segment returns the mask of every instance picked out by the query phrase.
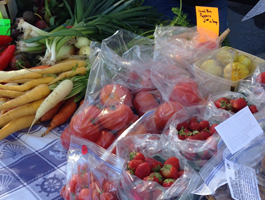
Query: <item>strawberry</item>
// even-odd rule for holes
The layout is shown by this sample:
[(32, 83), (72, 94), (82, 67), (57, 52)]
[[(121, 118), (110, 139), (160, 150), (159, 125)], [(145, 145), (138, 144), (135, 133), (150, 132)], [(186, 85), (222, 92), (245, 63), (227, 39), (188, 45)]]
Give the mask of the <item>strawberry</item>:
[(145, 161), (139, 160), (131, 160), (133, 161), (129, 161), (128, 165), (127, 163), (127, 168), (130, 170), (134, 171), (137, 167), (139, 165)]
[(260, 83), (265, 84), (265, 72), (263, 72), (257, 77), (256, 81)]
[(151, 170), (149, 164), (147, 162), (143, 162), (145, 163), (140, 163), (142, 164), (138, 165), (135, 171), (135, 176), (136, 176), (142, 179), (145, 177), (149, 176), (151, 172)]
[(215, 103), (214, 103), (217, 108), (220, 108), (226, 110), (231, 110), (231, 106), (230, 101), (228, 98), (223, 97), (219, 98), (216, 102), (215, 100)]
[(211, 135), (210, 131), (206, 130), (202, 130), (201, 132), (200, 130), (200, 133), (203, 137), (205, 141), (208, 137), (212, 136)]
[(165, 179), (163, 182), (163, 187), (170, 187), (175, 181), (175, 179)]
[(247, 106), (247, 101), (243, 98), (240, 98), (236, 99), (230, 100), (232, 108), (236, 110), (234, 111), (238, 111)]
[(197, 155), (196, 153), (192, 152), (182, 152), (182, 155), (188, 160), (192, 161), (196, 159)]
[(204, 138), (202, 134), (199, 134), (201, 133), (197, 131), (193, 131), (191, 135), (188, 136), (188, 139), (195, 140), (204, 140)]
[(161, 174), (157, 172), (154, 172), (152, 173), (148, 176), (143, 179), (145, 181), (154, 181), (160, 184), (164, 183), (163, 182), (163, 178)]
[(180, 167), (179, 163), (179, 159), (175, 157), (171, 157), (169, 158), (165, 161), (164, 165), (168, 164), (173, 166), (174, 167), (175, 167), (178, 171)]
[(184, 122), (181, 123), (176, 126), (178, 127), (176, 127), (179, 132), (182, 128), (188, 129), (188, 123), (184, 121)]
[(171, 165), (167, 164), (163, 166), (164, 167), (160, 169), (160, 171), (164, 178), (170, 178), (177, 179), (179, 177), (178, 170), (174, 167)]
[(158, 172), (162, 167), (163, 166), (162, 163), (150, 157), (146, 157), (145, 162), (146, 162), (148, 163), (150, 167), (152, 172)]
[(199, 153), (199, 157), (204, 160), (209, 160), (212, 156), (212, 154), (208, 151), (204, 151), (201, 153)]
[(189, 125), (189, 129), (193, 131), (200, 131), (201, 130), (201, 126), (200, 123), (196, 122), (194, 122)]
[(196, 117), (194, 117), (190, 119), (188, 125), (189, 127), (191, 123), (198, 122)]
[(193, 133), (189, 130), (185, 128), (182, 128), (178, 133), (178, 137), (180, 140), (184, 140), (191, 134)]
[(215, 127), (219, 124), (212, 124), (210, 128), (209, 129), (210, 134), (212, 135), (216, 132)]
[(130, 156), (130, 160), (140, 160), (145, 161), (145, 156), (141, 153), (135, 152), (131, 152), (129, 156)]
[(177, 173), (179, 173), (179, 177), (181, 177), (184, 173), (186, 171), (182, 170)]
[(249, 108), (252, 114), (256, 113), (257, 111), (258, 113), (257, 107), (254, 105), (250, 105)]
[(210, 126), (209, 121), (204, 120), (200, 122), (201, 128), (202, 130), (207, 129), (209, 129)]

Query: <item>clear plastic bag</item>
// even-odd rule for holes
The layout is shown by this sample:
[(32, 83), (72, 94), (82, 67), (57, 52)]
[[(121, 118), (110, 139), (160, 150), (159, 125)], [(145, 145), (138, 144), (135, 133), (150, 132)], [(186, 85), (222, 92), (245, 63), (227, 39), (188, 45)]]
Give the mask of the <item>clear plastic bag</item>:
[(118, 200), (118, 189), (122, 170), (126, 161), (110, 153), (104, 149), (93, 143), (84, 139), (73, 136), (71, 136), (71, 143), (70, 148), (68, 152), (67, 169), (67, 181), (66, 186), (62, 188), (61, 193), (62, 197), (66, 200), (72, 200), (81, 199), (85, 200), (100, 199), (109, 198), (113, 200)]
[[(231, 154), (225, 145), (224, 145), (219, 149), (217, 154), (208, 161), (199, 172), (204, 182), (200, 187), (196, 189), (193, 193), (200, 195), (214, 195), (219, 188), (221, 190), (216, 193), (217, 200), (222, 199), (221, 197), (225, 195), (225, 196), (230, 194), (226, 187), (220, 188), (223, 185), (227, 184), (224, 162), (225, 159), (229, 160), (235, 163), (237, 163), (253, 168), (257, 173), (258, 183), (260, 187), (261, 181), (264, 185), (264, 179), (262, 174), (260, 174), (261, 162), (265, 155), (265, 140), (264, 133), (255, 139), (242, 149), (234, 154)], [(223, 192), (227, 190), (227, 193)], [(221, 198), (218, 198), (219, 194)]]
[(177, 150), (172, 148), (169, 141), (165, 140), (162, 135), (154, 134), (145, 134), (143, 135), (129, 136), (122, 139), (118, 141), (117, 148), (117, 155), (129, 162), (130, 158), (130, 152), (139, 152), (143, 154), (146, 158), (150, 157), (155, 159), (163, 164), (167, 159), (171, 157), (175, 157), (179, 159), (180, 170), (184, 170), (184, 173), (168, 188), (164, 187), (157, 182), (153, 181), (146, 181), (139, 178), (135, 175), (130, 174), (124, 170), (123, 175), (121, 182), (122, 186), (119, 190), (119, 194), (121, 195), (123, 200), (134, 200), (132, 199), (139, 200), (174, 199), (190, 199), (188, 200), (198, 199), (198, 196), (191, 194), (190, 191), (194, 188), (200, 183), (200, 178), (196, 172), (188, 165), (186, 163), (184, 158), (179, 154)]
[[(240, 110), (246, 106), (249, 106), (250, 109), (253, 114), (257, 113), (264, 108), (264, 103), (265, 99), (264, 92), (260, 93), (259, 95), (252, 90), (256, 90), (255, 89), (248, 86), (244, 86), (240, 84), (242, 86), (238, 87), (240, 88), (239, 92), (234, 92), (228, 91), (224, 92), (220, 92), (212, 94), (209, 95), (207, 105), (213, 109), (213, 112), (218, 112), (222, 116), (226, 116), (228, 112), (233, 114)], [(236, 99), (239, 99), (242, 98), (247, 102), (242, 103), (240, 102), (241, 105), (237, 105)], [(234, 101), (232, 104), (230, 100)], [(240, 109), (235, 109), (238, 108)]]
[(169, 26), (165, 27), (159, 26), (156, 29), (154, 34), (156, 46), (154, 60), (160, 60), (161, 58), (165, 58), (169, 60), (173, 64), (178, 63), (182, 63), (185, 68), (187, 63), (193, 63), (197, 59), (209, 51), (218, 48), (217, 36), (214, 32), (202, 28), (198, 30), (196, 26), (191, 28), (176, 26)]
[(110, 37), (102, 41), (101, 48), (92, 66), (89, 78), (85, 97), (85, 101), (74, 114), (69, 125), (62, 134), (61, 139), (65, 148), (69, 147), (69, 139), (71, 134), (87, 139), (107, 149), (118, 136), (139, 117), (133, 113), (134, 109), (132, 100), (134, 95), (140, 91), (149, 90), (154, 90), (156, 87), (152, 84), (150, 71), (151, 71), (154, 46), (153, 45), (153, 40), (139, 36), (127, 31), (120, 30)]
[[(216, 131), (215, 132), (214, 126), (222, 122), (226, 119), (232, 115), (228, 113), (226, 116), (220, 116), (217, 112), (213, 112), (208, 106), (202, 105), (198, 105), (184, 108), (178, 112), (174, 114), (168, 122), (163, 132), (164, 135), (169, 138), (180, 152), (188, 161), (188, 162), (195, 170), (199, 171), (204, 164), (217, 152), (217, 147), (220, 137)], [(192, 124), (191, 120), (195, 119), (193, 118), (197, 118), (194, 120), (195, 124), (200, 124), (199, 127), (191, 127), (196, 125)], [(201, 121), (207, 121), (208, 123), (207, 127), (202, 123), (205, 123)], [(199, 136), (203, 134), (203, 137)], [(198, 136), (194, 137), (198, 134)]]
[(189, 71), (177, 66), (170, 64), (167, 60), (163, 59), (153, 65), (152, 69), (151, 77), (154, 84), (159, 91), (162, 95), (164, 101), (174, 101), (178, 103), (184, 107), (203, 103), (203, 99), (199, 88), (197, 84), (193, 79), (193, 76), (189, 72)]

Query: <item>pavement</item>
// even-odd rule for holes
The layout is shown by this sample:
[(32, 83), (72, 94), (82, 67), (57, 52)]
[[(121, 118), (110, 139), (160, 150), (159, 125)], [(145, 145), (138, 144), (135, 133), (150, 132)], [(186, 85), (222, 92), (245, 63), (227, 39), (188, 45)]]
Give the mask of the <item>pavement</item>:
[[(230, 43), (230, 46), (235, 48), (249, 53), (260, 57), (265, 59), (265, 21), (262, 21), (264, 14), (260, 14), (262, 15), (256, 17), (242, 22), (243, 18), (253, 6), (253, 5), (242, 4), (240, 3), (228, 1), (229, 5), (228, 10), (228, 28), (231, 30), (228, 36), (228, 39)], [(259, 27), (256, 25), (259, 24)]]

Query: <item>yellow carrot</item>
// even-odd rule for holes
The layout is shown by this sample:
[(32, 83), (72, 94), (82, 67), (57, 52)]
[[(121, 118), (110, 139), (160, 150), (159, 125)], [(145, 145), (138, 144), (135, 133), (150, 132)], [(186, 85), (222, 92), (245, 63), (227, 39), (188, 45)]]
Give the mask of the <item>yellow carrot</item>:
[(0, 84), (0, 88), (3, 89), (7, 90), (18, 91), (23, 92), (31, 89), (37, 86), (38, 85), (43, 84), (47, 84), (54, 80), (56, 78), (52, 77), (46, 76), (48, 77), (38, 78), (40, 79), (35, 79), (31, 81), (24, 83), (26, 84), (20, 85), (4, 85)]
[(40, 78), (44, 75), (42, 73), (34, 72), (30, 72), (28, 73), (19, 75), (9, 78), (0, 80), (0, 83), (7, 83), (15, 80), (26, 79), (33, 79)]
[(2, 127), (4, 126), (14, 119), (24, 116), (29, 115), (35, 114), (37, 110), (41, 104), (44, 100), (44, 98), (39, 100), (38, 100), (31, 103), (26, 104), (13, 109), (7, 112), (2, 115), (0, 115), (0, 127)]
[(85, 74), (87, 70), (85, 67), (81, 67), (79, 68), (75, 69), (77, 70), (73, 70), (61, 73), (59, 76), (49, 83), (49, 85), (53, 84), (65, 78), (69, 78), (74, 76), (78, 74)]
[(25, 83), (29, 81), (36, 80), (34, 79), (21, 79), (17, 80), (9, 81), (9, 83)]
[(22, 95), (5, 103), (1, 105), (0, 106), (0, 110), (2, 110), (16, 107), (32, 102), (43, 98), (48, 96), (50, 94), (50, 90), (47, 84), (41, 84), (31, 90), (28, 91)]
[(26, 93), (17, 91), (6, 90), (0, 90), (0, 97), (3, 97), (16, 98)]
[(36, 114), (31, 114), (33, 115), (28, 115), (17, 118), (13, 120), (3, 127), (0, 131), (0, 140), (1, 140), (5, 138), (11, 134), (15, 132), (29, 127), (32, 123), (34, 119), (35, 115)]

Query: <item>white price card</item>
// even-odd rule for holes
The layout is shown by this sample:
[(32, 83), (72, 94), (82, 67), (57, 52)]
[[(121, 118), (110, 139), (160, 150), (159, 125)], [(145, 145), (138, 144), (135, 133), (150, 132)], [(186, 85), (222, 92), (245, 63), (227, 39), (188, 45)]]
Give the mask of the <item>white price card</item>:
[(225, 158), (225, 162), (226, 176), (227, 180), (231, 194), (232, 198), (236, 200), (261, 200), (258, 187), (256, 174), (254, 169), (240, 164), (234, 163), (226, 159)]
[(241, 110), (214, 128), (216, 129), (216, 130), (223, 140), (231, 153), (233, 154), (235, 153), (244, 147), (254, 139), (263, 133), (262, 129), (253, 115), (249, 109), (247, 105), (246, 107)]

